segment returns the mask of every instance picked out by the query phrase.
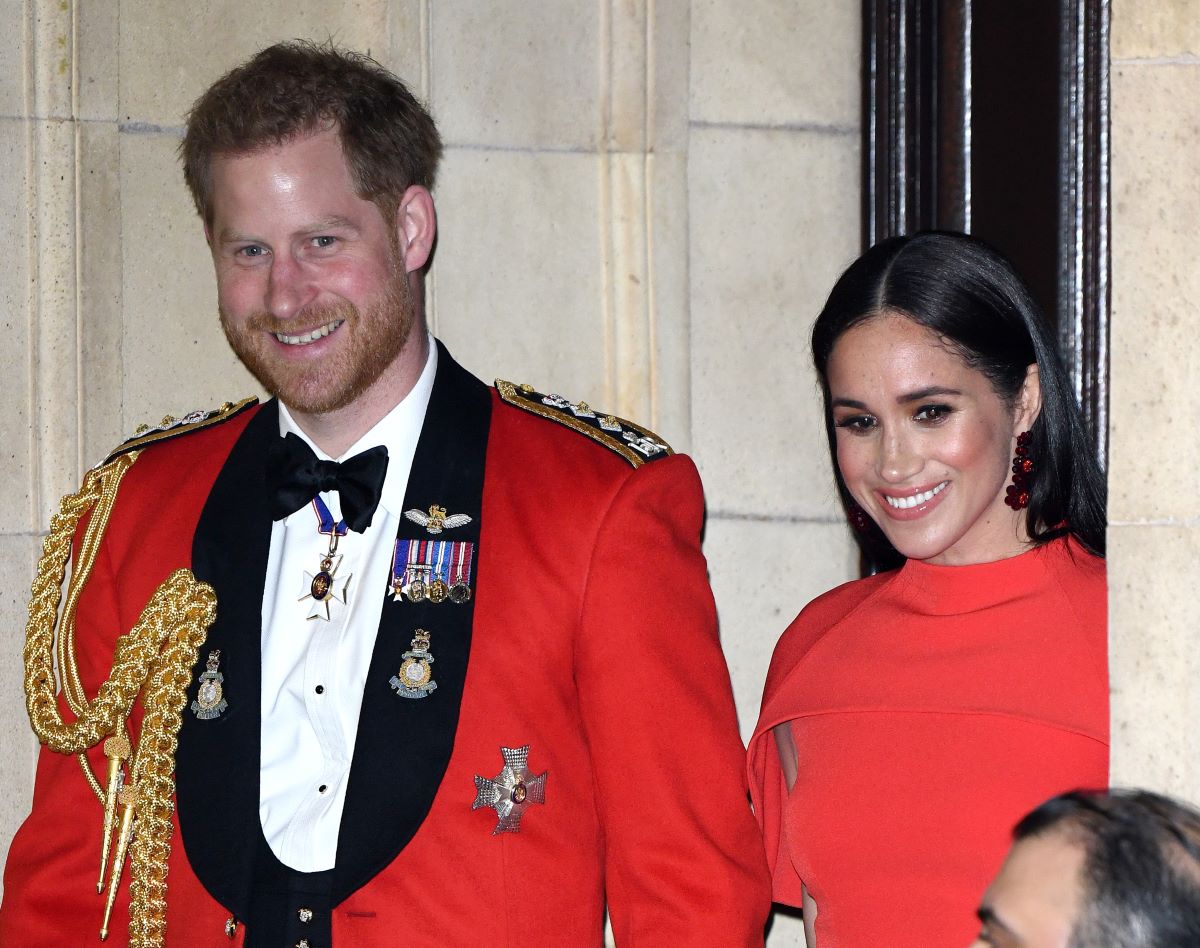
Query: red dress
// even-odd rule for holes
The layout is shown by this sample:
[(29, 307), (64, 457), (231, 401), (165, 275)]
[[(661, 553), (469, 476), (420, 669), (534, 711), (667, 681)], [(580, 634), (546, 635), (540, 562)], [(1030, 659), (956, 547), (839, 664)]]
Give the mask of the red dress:
[[(802, 881), (817, 904), (817, 948), (928, 947), (967, 945), (978, 929), (973, 910), (1008, 849), (1012, 827), (1021, 816), (1051, 795), (1081, 787), (1104, 787), (1108, 777), (1108, 707), (1105, 564), (1071, 540), (1057, 540), (1008, 560), (958, 567), (940, 567), (910, 560), (898, 571), (846, 584), (814, 600), (784, 633), (771, 662), (760, 720), (749, 747), (750, 784), (756, 813), (765, 836), (776, 901), (799, 906)], [(786, 721), (791, 729), (798, 756), (798, 777), (789, 795), (771, 729)]]

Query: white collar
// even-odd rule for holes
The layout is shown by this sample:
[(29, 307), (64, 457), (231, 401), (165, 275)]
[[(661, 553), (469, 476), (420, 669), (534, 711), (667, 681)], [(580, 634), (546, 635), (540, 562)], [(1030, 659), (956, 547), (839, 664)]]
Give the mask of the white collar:
[(389, 451), (389, 463), (380, 498), (380, 506), (397, 517), (401, 514), (412, 461), (432, 391), (437, 365), (437, 345), (431, 333), (428, 337), (428, 356), (420, 377), (404, 398), (338, 458), (332, 458), (320, 449), (299, 427), (284, 404), (279, 402), (279, 429), (281, 438), (290, 432), (304, 440), (320, 459), (341, 461), (377, 445), (384, 445)]

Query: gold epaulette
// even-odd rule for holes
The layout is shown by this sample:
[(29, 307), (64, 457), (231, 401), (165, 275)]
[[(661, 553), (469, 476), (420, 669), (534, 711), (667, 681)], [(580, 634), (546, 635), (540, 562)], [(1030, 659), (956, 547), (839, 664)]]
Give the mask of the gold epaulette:
[(585, 402), (575, 403), (559, 395), (539, 393), (532, 386), (495, 379), (495, 386), (503, 401), (516, 407), (564, 425), (588, 437), (625, 458), (634, 467), (674, 454), (670, 446), (653, 432), (622, 418), (596, 411)]
[(249, 397), (236, 402), (226, 402), (215, 409), (194, 411), (180, 418), (168, 415), (156, 426), (140, 425), (132, 437), (128, 438), (106, 457), (104, 463), (110, 462), (117, 457), (142, 448), (149, 444), (170, 439), (204, 429), (225, 422), (258, 403), (257, 397)]

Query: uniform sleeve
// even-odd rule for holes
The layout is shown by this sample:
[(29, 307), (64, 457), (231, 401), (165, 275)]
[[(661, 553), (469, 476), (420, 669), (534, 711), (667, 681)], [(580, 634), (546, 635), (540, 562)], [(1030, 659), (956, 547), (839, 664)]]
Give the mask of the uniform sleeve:
[(672, 456), (632, 472), (614, 498), (597, 536), (583, 603), (576, 664), (581, 707), (593, 762), (606, 848), (606, 882), (610, 917), (618, 946), (761, 945), (770, 902), (769, 884), (762, 842), (749, 808), (744, 765), (727, 668), (718, 641), (715, 608), (699, 543), (703, 501), (698, 475), (689, 458)]
[[(3, 900), (0, 904), (0, 945), (27, 948), (57, 948), (98, 944), (105, 898), (97, 893), (103, 808), (91, 790), (75, 756), (56, 753), (42, 747), (39, 753), (31, 812), (12, 841), (5, 866)], [(112, 657), (112, 645), (119, 625), (111, 581), (104, 570), (107, 560), (102, 551), (81, 600), (76, 630), (80, 671), (89, 695), (94, 695), (95, 668)], [(123, 944), (127, 917), (127, 882), (121, 888), (108, 944)], [(105, 763), (101, 747), (90, 751), (92, 771), (103, 776)], [(73, 720), (60, 694), (59, 707), (65, 721)]]

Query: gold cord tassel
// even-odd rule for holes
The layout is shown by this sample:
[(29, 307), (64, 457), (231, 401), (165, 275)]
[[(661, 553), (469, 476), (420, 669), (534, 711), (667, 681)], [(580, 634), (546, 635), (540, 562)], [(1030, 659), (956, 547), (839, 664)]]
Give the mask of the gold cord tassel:
[[(175, 751), (190, 674), (216, 612), (216, 594), (185, 569), (174, 571), (152, 596), (132, 630), (118, 639), (111, 672), (91, 702), (85, 694), (75, 658), (74, 617), (79, 597), (91, 571), (123, 477), (138, 455), (134, 451), (87, 473), (81, 490), (63, 499), (46, 538), (32, 590), (24, 653), (26, 706), (38, 740), (55, 752), (78, 755), (89, 784), (105, 808), (106, 838), (116, 817), (108, 817), (108, 798), (116, 772), (119, 781), (124, 723), (138, 695), (142, 694), (143, 714), (140, 736), (130, 759), (128, 783), (118, 792), (122, 809), (102, 935), (106, 936), (127, 849), (130, 853), (130, 948), (160, 948), (165, 940), (166, 879), (170, 847)], [(108, 787), (103, 790), (87, 762), (86, 751), (110, 735), (114, 743), (104, 748), (109, 761)], [(79, 546), (61, 622), (57, 622), (64, 577), (77, 525), (89, 510), (91, 515)], [(77, 720), (65, 723), (57, 707), (54, 665), (56, 647), (63, 692)]]
[(104, 752), (108, 762), (100, 870), (96, 891), (103, 893), (115, 819), (117, 799), (123, 780), (122, 762), (131, 755), (131, 747), (124, 733), (123, 721), (117, 733), (104, 741)]

